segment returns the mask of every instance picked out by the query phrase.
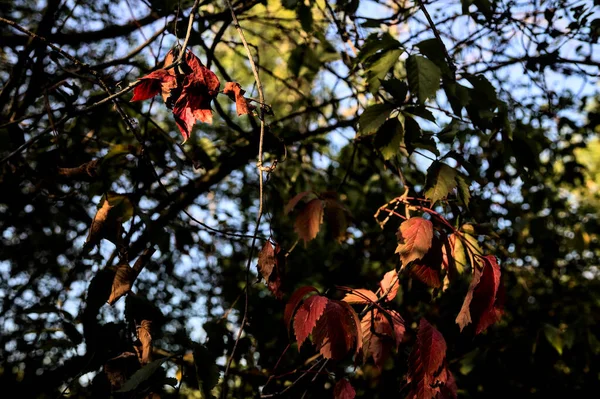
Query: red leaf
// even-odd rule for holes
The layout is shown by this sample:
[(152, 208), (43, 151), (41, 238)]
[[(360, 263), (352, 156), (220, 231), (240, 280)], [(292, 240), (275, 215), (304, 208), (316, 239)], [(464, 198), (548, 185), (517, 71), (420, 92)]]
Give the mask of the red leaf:
[(362, 335), (361, 322), (357, 314), (351, 306), (347, 303), (342, 301), (341, 305), (345, 307), (347, 311), (352, 317), (353, 325), (355, 329), (356, 347), (355, 352), (357, 356), (360, 354), (362, 347)]
[(386, 300), (389, 301), (393, 300), (396, 296), (399, 288), (399, 280), (397, 272), (394, 270), (386, 273), (383, 278), (379, 284), (381, 289), (382, 295), (387, 293)]
[(291, 321), (297, 307), (304, 297), (311, 292), (319, 293), (315, 287), (309, 286), (305, 286), (297, 289), (291, 296), (286, 305), (284, 313), (284, 321), (289, 333), (289, 330)]
[(393, 310), (387, 310), (388, 315), (391, 317), (394, 333), (396, 344), (396, 350), (403, 340), (405, 332), (405, 324), (404, 320), (399, 313)]
[(275, 257), (274, 249), (270, 241), (266, 241), (265, 244), (261, 250), (258, 255), (258, 262), (257, 267), (260, 273), (265, 280), (265, 281), (269, 281), (269, 277), (270, 277), (276, 262)]
[(313, 341), (320, 352), (325, 358), (337, 360), (342, 359), (352, 349), (353, 345), (358, 344), (358, 335), (359, 328), (356, 326), (352, 316), (348, 310), (351, 309), (348, 305), (341, 301), (329, 300), (322, 316), (317, 322), (316, 327), (313, 332)]
[(493, 255), (483, 257), (484, 266), (481, 278), (479, 283), (475, 289), (473, 294), (474, 300), (471, 304), (471, 312), (479, 319), (476, 327), (476, 335), (482, 332), (500, 319), (502, 312), (500, 308), (496, 306), (501, 279), (501, 271), (496, 259)]
[(329, 300), (325, 297), (318, 295), (314, 295), (305, 300), (296, 313), (294, 320), (294, 330), (297, 340), (299, 351), (302, 344), (312, 332), (317, 322), (322, 315)]
[(286, 205), (284, 209), (284, 212), (286, 215), (294, 209), (300, 200), (301, 200), (306, 196), (312, 193), (312, 191), (306, 191), (298, 194), (289, 201)]
[(440, 267), (442, 263), (442, 248), (438, 238), (433, 236), (432, 246), (423, 259), (414, 261), (410, 270), (411, 276), (417, 279), (427, 285), (434, 288), (441, 288), (440, 271), (441, 271)]
[(408, 396), (409, 398), (428, 399), (436, 398), (440, 391), (442, 386), (446, 385), (448, 372), (445, 365), (446, 344), (442, 334), (423, 318), (420, 322), (416, 343), (409, 357), (409, 368), (407, 377), (408, 381), (411, 385), (411, 391)]
[(286, 256), (285, 252), (282, 251), (280, 246), (277, 244), (275, 248), (274, 255), (274, 266), (269, 277), (267, 281), (267, 286), (270, 291), (274, 294), (277, 299), (281, 299), (283, 296), (283, 292), (281, 291), (282, 279), (285, 270)]
[(239, 116), (250, 113), (255, 107), (244, 97), (245, 91), (241, 87), (239, 83), (235, 82), (227, 82), (222, 93), (228, 95), (228, 97), (236, 102), (236, 108), (238, 117)]
[(400, 254), (403, 268), (407, 266), (409, 262), (423, 258), (430, 248), (432, 244), (433, 234), (433, 226), (431, 222), (420, 217), (414, 217), (403, 222), (397, 234), (399, 244), (395, 252)]
[[(349, 223), (350, 215), (350, 211), (341, 203), (337, 197), (337, 193), (323, 193), (321, 196), (324, 200), (325, 212), (325, 216), (329, 230), (334, 239), (340, 242), (344, 241), (346, 238), (346, 233)], [(326, 197), (330, 194), (331, 198)]]
[(372, 357), (376, 366), (381, 369), (389, 356), (394, 343), (394, 333), (392, 327), (386, 317), (377, 309), (371, 309), (363, 318), (361, 323), (363, 344), (363, 350), (365, 354), (365, 361), (370, 357)]
[(305, 244), (316, 237), (320, 229), (320, 226), (323, 220), (323, 202), (319, 199), (314, 199), (307, 203), (297, 216), (294, 227), (300, 239), (304, 240)]
[(351, 292), (347, 293), (342, 300), (350, 304), (366, 304), (376, 302), (378, 298), (375, 293), (369, 290), (365, 289), (352, 289)]
[(484, 331), (491, 325), (498, 321), (502, 314), (502, 308), (503, 290), (500, 289), (501, 283), (501, 271), (496, 259), (492, 254), (481, 258), (483, 262), (483, 269), (480, 271), (475, 265), (471, 283), (456, 321), (462, 331), (465, 326), (474, 321), (476, 328), (475, 334), (478, 334)]
[(339, 380), (336, 384), (334, 388), (334, 399), (354, 399), (356, 394), (354, 389), (348, 380), (344, 378), (344, 379)]

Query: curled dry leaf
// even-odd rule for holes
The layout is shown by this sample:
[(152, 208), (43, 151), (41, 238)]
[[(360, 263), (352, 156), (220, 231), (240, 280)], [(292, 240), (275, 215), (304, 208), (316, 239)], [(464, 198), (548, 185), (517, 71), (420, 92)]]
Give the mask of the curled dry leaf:
[(431, 222), (420, 217), (414, 217), (407, 220), (402, 223), (398, 232), (397, 231), (398, 246), (395, 252), (399, 254), (402, 261), (402, 268), (406, 267), (411, 261), (422, 259), (429, 250), (432, 244), (433, 234), (433, 226)]
[[(210, 104), (219, 91), (220, 83), (216, 75), (202, 64), (200, 60), (190, 50), (185, 50), (184, 64), (182, 68), (159, 69), (139, 79), (140, 83), (134, 90), (134, 95), (131, 101), (139, 101), (151, 98), (161, 93), (167, 107), (172, 110), (178, 127), (185, 141), (189, 138), (192, 128), (197, 120), (207, 123), (212, 123), (212, 110)], [(176, 58), (176, 50), (172, 50), (167, 54), (164, 67), (169, 66)]]
[(113, 282), (110, 296), (107, 302), (112, 306), (117, 300), (130, 291), (133, 284), (138, 274), (127, 264), (121, 264), (117, 266), (115, 276)]
[(151, 361), (152, 345), (151, 327), (152, 323), (150, 320), (143, 320), (136, 328), (137, 335), (142, 347), (141, 350), (140, 363), (143, 365), (148, 363)]
[(265, 281), (269, 281), (269, 277), (270, 277), (276, 262), (274, 248), (270, 241), (266, 241), (263, 247), (258, 255), (258, 262), (257, 266), (258, 270), (264, 279)]
[(343, 378), (337, 382), (334, 388), (334, 399), (355, 399), (356, 393), (354, 389), (350, 383), (347, 379)]
[(236, 108), (238, 116), (244, 115), (249, 113), (257, 107), (251, 104), (244, 96), (245, 92), (241, 87), (239, 83), (235, 82), (227, 82), (222, 92), (227, 95), (231, 99), (236, 102)]
[(103, 159), (99, 158), (83, 164), (77, 167), (71, 168), (58, 168), (57, 173), (59, 177), (65, 180), (71, 180), (84, 181), (88, 182), (95, 181), (98, 177), (98, 173), (99, 165)]
[(399, 282), (398, 273), (394, 270), (393, 270), (386, 273), (383, 278), (379, 283), (382, 293), (385, 294), (387, 293), (386, 298), (387, 301), (392, 301), (396, 296), (399, 289)]

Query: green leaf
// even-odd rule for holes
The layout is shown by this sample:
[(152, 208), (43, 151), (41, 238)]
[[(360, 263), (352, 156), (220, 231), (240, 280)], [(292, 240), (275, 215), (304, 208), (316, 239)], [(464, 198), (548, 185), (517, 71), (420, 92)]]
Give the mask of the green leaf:
[(362, 63), (366, 61), (375, 54), (380, 51), (384, 51), (392, 49), (396, 49), (400, 48), (400, 43), (395, 39), (388, 33), (384, 33), (381, 37), (376, 34), (372, 34), (366, 39), (364, 44), (361, 49), (357, 57), (357, 62)]
[(375, 61), (366, 68), (367, 74), (367, 81), (369, 85), (369, 92), (375, 93), (379, 89), (381, 82), (396, 63), (403, 50), (401, 49), (394, 49), (386, 51)]
[(135, 390), (138, 386), (152, 377), (161, 367), (163, 363), (169, 359), (169, 357), (165, 357), (151, 362), (135, 372), (123, 385), (117, 392), (129, 392)]
[(395, 108), (392, 104), (376, 104), (371, 106), (364, 111), (359, 118), (359, 134), (364, 135), (368, 135), (376, 133), (379, 128), (383, 125), (391, 113)]
[(544, 334), (547, 340), (558, 353), (558, 354), (562, 356), (564, 343), (563, 337), (561, 331), (557, 328), (549, 324), (545, 324), (543, 328)]
[(457, 171), (453, 168), (442, 162), (434, 161), (428, 170), (425, 187), (425, 192), (424, 194), (426, 198), (431, 200), (433, 206), (437, 201), (446, 197), (457, 185), (456, 176), (457, 178)]
[(303, 30), (308, 33), (312, 32), (313, 28), (313, 18), (312, 11), (310, 6), (306, 6), (304, 3), (300, 3), (296, 11), (298, 19), (299, 19)]
[(398, 116), (401, 122), (404, 129), (404, 140), (408, 154), (412, 153), (415, 147), (415, 143), (416, 143), (421, 139), (422, 133), (420, 126), (410, 114), (402, 113)]
[(195, 344), (193, 354), (197, 380), (200, 391), (201, 398), (206, 399), (214, 398), (211, 392), (218, 382), (219, 376), (219, 370), (211, 353), (203, 344)]
[(460, 129), (460, 122), (456, 119), (452, 119), (450, 123), (443, 128), (438, 134), (437, 136), (440, 141), (444, 143), (451, 144), (454, 140), (455, 136), (456, 136)]
[(408, 91), (408, 87), (406, 83), (396, 78), (393, 78), (388, 80), (384, 80), (380, 82), (384, 90), (392, 96), (397, 104), (402, 104), (405, 102), (407, 93)]
[(464, 205), (468, 209), (471, 196), (469, 189), (469, 184), (466, 180), (465, 176), (461, 174), (457, 174), (456, 178), (457, 184), (458, 182), (457, 189), (458, 198)]
[(401, 148), (404, 146), (404, 129), (398, 118), (393, 118), (388, 120), (387, 120), (377, 133), (374, 140), (375, 147), (378, 148), (385, 160), (389, 160), (401, 151), (405, 156), (409, 156), (405, 148)]
[(436, 93), (440, 86), (441, 71), (433, 62), (425, 58), (425, 57), (412, 55), (406, 60), (407, 78), (411, 92), (417, 97), (419, 103), (423, 104), (427, 99), (434, 98)]
[(461, 116), (462, 110), (465, 107), (470, 103), (471, 97), (469, 93), (469, 89), (455, 82), (449, 81), (444, 81), (444, 88), (446, 95), (454, 113), (459, 116)]
[(440, 41), (435, 38), (431, 38), (433, 39), (428, 39), (421, 42), (416, 45), (421, 53), (436, 64), (444, 75), (452, 78), (451, 70), (446, 60), (445, 55), (445, 51)]

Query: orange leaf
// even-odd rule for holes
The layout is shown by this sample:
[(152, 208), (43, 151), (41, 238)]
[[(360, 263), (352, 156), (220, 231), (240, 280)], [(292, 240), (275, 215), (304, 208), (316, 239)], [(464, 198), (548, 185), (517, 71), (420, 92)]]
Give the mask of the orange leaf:
[(319, 199), (314, 199), (306, 204), (297, 216), (296, 219), (294, 228), (300, 239), (304, 240), (305, 244), (316, 237), (320, 229), (320, 226), (323, 220), (323, 202)]
[(411, 261), (422, 259), (431, 247), (433, 236), (433, 226), (431, 222), (420, 217), (414, 217), (403, 222), (397, 234), (399, 244), (395, 253), (399, 253), (402, 261), (402, 268), (406, 267)]
[(236, 108), (238, 117), (239, 116), (250, 113), (255, 107), (244, 97), (245, 91), (241, 87), (239, 83), (235, 82), (227, 82), (223, 91), (224, 94), (228, 95), (228, 97), (236, 102)]
[(369, 290), (365, 289), (352, 289), (351, 292), (347, 293), (342, 300), (350, 304), (366, 304), (376, 302), (378, 298), (375, 293)]
[(394, 270), (386, 273), (383, 278), (379, 284), (381, 289), (382, 295), (387, 293), (386, 300), (389, 301), (393, 300), (396, 296), (399, 288), (399, 280), (397, 272)]
[(260, 273), (265, 280), (265, 281), (269, 281), (269, 277), (270, 277), (276, 262), (274, 250), (272, 245), (270, 241), (266, 241), (263, 247), (258, 255), (258, 262), (257, 267)]
[(284, 212), (286, 215), (294, 209), (300, 200), (301, 200), (306, 196), (312, 193), (311, 191), (306, 191), (298, 194), (291, 199), (286, 205), (284, 209)]

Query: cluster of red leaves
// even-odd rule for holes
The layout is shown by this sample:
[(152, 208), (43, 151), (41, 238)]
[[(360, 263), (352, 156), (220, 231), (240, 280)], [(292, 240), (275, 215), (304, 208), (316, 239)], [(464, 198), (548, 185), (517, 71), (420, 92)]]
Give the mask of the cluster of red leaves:
[(350, 213), (346, 207), (339, 201), (337, 193), (331, 192), (326, 192), (319, 194), (310, 191), (306, 191), (298, 194), (289, 201), (284, 210), (285, 214), (289, 213), (293, 210), (297, 210), (294, 228), (300, 239), (306, 243), (316, 237), (320, 230), (320, 226), (325, 218), (334, 239), (340, 242), (346, 238), (346, 230), (349, 224), (350, 218)]
[[(293, 327), (299, 350), (308, 337), (312, 334), (312, 342), (324, 358), (338, 360), (344, 358), (354, 347), (356, 354), (360, 353), (362, 342), (361, 324), (356, 313), (346, 302), (334, 300), (319, 295), (316, 288), (309, 286), (299, 288), (293, 293), (285, 308), (284, 319), (289, 333), (293, 317)], [(307, 295), (313, 292), (317, 294), (304, 299)]]
[[(153, 72), (139, 79), (140, 83), (135, 88), (131, 101), (140, 101), (150, 99), (160, 93), (167, 107), (172, 110), (177, 125), (185, 141), (189, 138), (192, 129), (197, 120), (207, 123), (212, 123), (212, 116), (211, 101), (217, 96), (220, 86), (219, 80), (215, 74), (203, 65), (199, 58), (190, 51), (186, 50), (182, 65), (175, 67), (171, 67), (177, 58), (177, 49), (172, 49), (167, 55), (164, 62), (164, 67)], [(253, 108), (243, 96), (244, 92), (237, 82), (226, 82), (224, 93), (236, 102), (238, 115), (250, 113)]]
[(472, 279), (466, 296), (456, 321), (462, 331), (465, 326), (473, 322), (475, 326), (475, 333), (478, 334), (484, 331), (491, 325), (499, 320), (503, 312), (504, 288), (501, 278), (501, 271), (496, 259), (493, 255), (489, 255), (480, 258), (483, 265), (481, 269), (474, 267)]
[(334, 399), (354, 399), (356, 394), (355, 390), (347, 379), (343, 378), (337, 382), (334, 388)]
[[(434, 234), (433, 224), (429, 221), (420, 217), (414, 217), (402, 222), (397, 234), (399, 244), (396, 251), (402, 260), (402, 268), (409, 268), (411, 276), (433, 288), (442, 288), (441, 273), (442, 269), (446, 270), (446, 275), (453, 279), (456, 273), (455, 254), (457, 243), (461, 238), (455, 234), (447, 236)], [(475, 320), (477, 335), (501, 318), (503, 300), (500, 267), (493, 255), (483, 256), (478, 256), (482, 264), (481, 269), (478, 264), (473, 265), (473, 272), (472, 281), (459, 314), (456, 320), (462, 330), (465, 326)]]
[(257, 268), (267, 284), (268, 289), (274, 294), (277, 299), (281, 299), (283, 295), (281, 288), (283, 272), (284, 272), (285, 259), (285, 255), (282, 251), (280, 246), (278, 245), (274, 248), (270, 241), (267, 241), (261, 250), (258, 255), (258, 261)]
[(430, 324), (426, 319), (421, 318), (416, 342), (409, 357), (408, 381), (411, 388), (408, 398), (428, 399), (457, 398), (457, 387), (453, 375), (447, 366), (446, 357), (446, 343), (441, 333)]
[(399, 287), (399, 282), (397, 274), (394, 270), (386, 273), (379, 284), (382, 297), (381, 301), (374, 292), (366, 289), (352, 289), (345, 287), (338, 287), (348, 292), (342, 300), (352, 305), (371, 306), (371, 308), (363, 317), (361, 322), (363, 353), (363, 361), (367, 361), (371, 356), (376, 366), (381, 369), (391, 353), (392, 347), (397, 350), (404, 337), (405, 329), (404, 321), (400, 314), (394, 310), (384, 309), (378, 302), (384, 303), (392, 300), (396, 297)]

